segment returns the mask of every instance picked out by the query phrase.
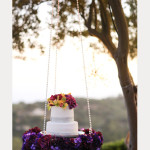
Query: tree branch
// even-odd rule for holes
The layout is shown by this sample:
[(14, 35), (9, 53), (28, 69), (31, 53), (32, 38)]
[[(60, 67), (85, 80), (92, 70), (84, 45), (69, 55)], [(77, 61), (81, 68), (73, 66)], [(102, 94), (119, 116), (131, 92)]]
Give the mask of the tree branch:
[(94, 36), (103, 42), (104, 44), (107, 48), (110, 53), (111, 53), (112, 57), (113, 57), (116, 51), (116, 47), (115, 46), (112, 42), (110, 38), (110, 37), (107, 36), (103, 33), (101, 33), (95, 30), (96, 29), (89, 28), (88, 30), (90, 34), (90, 35)]
[[(107, 23), (108, 28), (107, 26), (107, 30), (105, 26), (104, 28), (106, 29), (103, 29), (103, 32), (100, 32), (95, 29), (92, 29), (91, 24), (92, 26), (93, 14), (93, 9), (95, 9), (96, 9), (95, 1), (96, 0), (92, 0), (92, 3), (90, 4), (89, 15), (88, 19), (86, 21), (84, 13), (84, 9), (80, 4), (81, 11), (82, 9), (82, 13), (81, 15), (85, 22), (85, 26), (87, 27), (90, 35), (94, 36), (100, 40), (102, 41), (109, 51), (111, 54), (113, 58), (114, 56), (114, 55), (116, 52), (116, 48), (113, 42), (112, 43), (112, 39), (110, 35), (110, 26), (109, 22), (108, 17), (108, 13), (107, 12), (105, 11), (104, 10), (102, 17), (103, 15), (103, 23), (104, 21), (106, 25)], [(95, 20), (97, 23), (97, 15), (96, 10), (95, 11)], [(95, 27), (96, 29), (97, 24), (96, 22)], [(106, 14), (107, 16), (106, 18), (105, 15), (105, 14), (106, 12), (107, 14)], [(101, 6), (102, 8), (102, 5)]]
[(88, 21), (86, 25), (88, 29), (91, 29), (92, 22), (93, 16), (92, 17), (93, 12), (92, 14), (93, 8), (93, 0), (92, 1), (92, 3), (90, 5), (89, 16)]
[(94, 17), (95, 20), (94, 22), (95, 24), (95, 30), (97, 30), (97, 11), (95, 1), (94, 2), (94, 6), (93, 4), (94, 10), (95, 19)]
[(129, 48), (129, 44), (128, 29), (127, 24), (123, 10), (121, 4), (120, 0), (116, 0), (114, 4), (114, 1), (113, 0), (109, 0), (109, 3), (112, 9), (114, 15), (117, 28), (118, 32), (118, 37), (119, 41), (118, 46), (118, 55), (121, 55), (127, 59), (128, 52)]
[(87, 21), (85, 17), (84, 7), (83, 6), (79, 4), (79, 7), (81, 11), (81, 16), (84, 20), (85, 24), (87, 24)]
[(102, 31), (106, 33), (105, 34), (109, 35), (110, 33), (110, 25), (108, 17), (108, 13), (106, 9), (106, 7), (103, 1), (101, 0), (99, 0), (99, 6), (101, 19), (102, 25)]
[(112, 22), (115, 30), (117, 33), (118, 35), (118, 32), (114, 21), (112, 12), (109, 2), (108, 3), (109, 9), (111, 17)]

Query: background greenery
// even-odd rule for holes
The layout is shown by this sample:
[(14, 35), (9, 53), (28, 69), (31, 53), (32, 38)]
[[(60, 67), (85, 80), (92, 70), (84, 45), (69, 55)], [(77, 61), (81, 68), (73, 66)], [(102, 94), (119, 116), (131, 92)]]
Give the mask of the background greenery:
[[(123, 150), (125, 149), (124, 140), (120, 140), (120, 139), (125, 138), (126, 134), (127, 136), (128, 127), (126, 110), (123, 97), (120, 96), (116, 98), (109, 98), (102, 100), (98, 101), (98, 100), (91, 99), (90, 104), (91, 108), (92, 118), (93, 128), (102, 132), (104, 137), (104, 142), (103, 149), (101, 150)], [(24, 131), (36, 126), (40, 127), (42, 130), (43, 123), (44, 107), (44, 103), (42, 102), (38, 102), (31, 104), (26, 104), (22, 102), (17, 104), (13, 104), (13, 150), (20, 150), (21, 148), (22, 142), (21, 138)], [(77, 100), (78, 106), (75, 110), (75, 120), (79, 122), (79, 128), (88, 128), (88, 116), (86, 100), (82, 98), (78, 98)], [(47, 120), (49, 120), (50, 113), (48, 111)], [(116, 142), (116, 140), (119, 140), (119, 141)]]

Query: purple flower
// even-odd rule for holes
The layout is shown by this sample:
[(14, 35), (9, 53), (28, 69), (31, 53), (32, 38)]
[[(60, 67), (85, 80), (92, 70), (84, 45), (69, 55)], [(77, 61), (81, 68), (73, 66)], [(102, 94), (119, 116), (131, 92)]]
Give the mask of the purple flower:
[(94, 132), (90, 134), (88, 132), (90, 131), (87, 129), (80, 129), (87, 132), (83, 135), (80, 135), (76, 138), (54, 137), (56, 136), (46, 135), (44, 135), (40, 133), (38, 128), (33, 128), (24, 133), (23, 137), (22, 135), (23, 141), (22, 150), (59, 150), (100, 150), (101, 146), (103, 143), (103, 137), (101, 132)]
[(34, 144), (31, 145), (31, 150), (36, 150), (36, 148)]
[(79, 148), (80, 145), (82, 141), (80, 137), (74, 139), (74, 143), (76, 144), (75, 148)]
[(47, 150), (51, 144), (51, 135), (44, 135), (46, 136), (41, 136), (43, 137), (39, 138), (38, 142), (38, 146), (43, 150)]
[(70, 95), (65, 95), (66, 97), (66, 101), (69, 107), (69, 109), (71, 109), (77, 107), (77, 104), (75, 99), (72, 95), (68, 94)]
[(28, 133), (25, 135), (23, 135), (23, 143), (22, 150), (26, 150), (31, 149), (32, 144), (36, 143), (35, 142), (36, 136), (37, 138), (36, 133)]
[[(89, 129), (86, 129), (82, 128), (81, 131), (85, 132), (85, 134), (89, 134)], [(92, 129), (92, 133), (95, 133), (95, 130)]]
[(37, 134), (37, 133), (41, 132), (41, 129), (37, 127), (33, 127), (35, 128), (30, 129), (23, 134), (30, 133), (32, 133), (33, 132)]
[(61, 150), (58, 146), (54, 147), (55, 146), (51, 146), (51, 150)]
[(75, 138), (74, 141), (76, 143), (81, 143), (83, 141), (78, 137), (79, 138)]
[(51, 150), (55, 150), (55, 147), (53, 146), (51, 146)]

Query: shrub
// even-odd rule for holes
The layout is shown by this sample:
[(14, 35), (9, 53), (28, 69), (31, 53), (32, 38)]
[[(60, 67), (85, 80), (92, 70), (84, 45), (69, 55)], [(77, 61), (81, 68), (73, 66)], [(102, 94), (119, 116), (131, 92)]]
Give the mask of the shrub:
[(102, 150), (127, 150), (125, 143), (124, 144), (124, 139), (114, 142), (112, 142), (104, 143), (102, 146)]

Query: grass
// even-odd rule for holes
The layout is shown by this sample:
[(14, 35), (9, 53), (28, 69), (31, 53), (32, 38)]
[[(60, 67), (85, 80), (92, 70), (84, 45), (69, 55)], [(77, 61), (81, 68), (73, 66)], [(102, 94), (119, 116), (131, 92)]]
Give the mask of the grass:
[(21, 150), (22, 144), (22, 139), (18, 137), (13, 137), (13, 150)]

